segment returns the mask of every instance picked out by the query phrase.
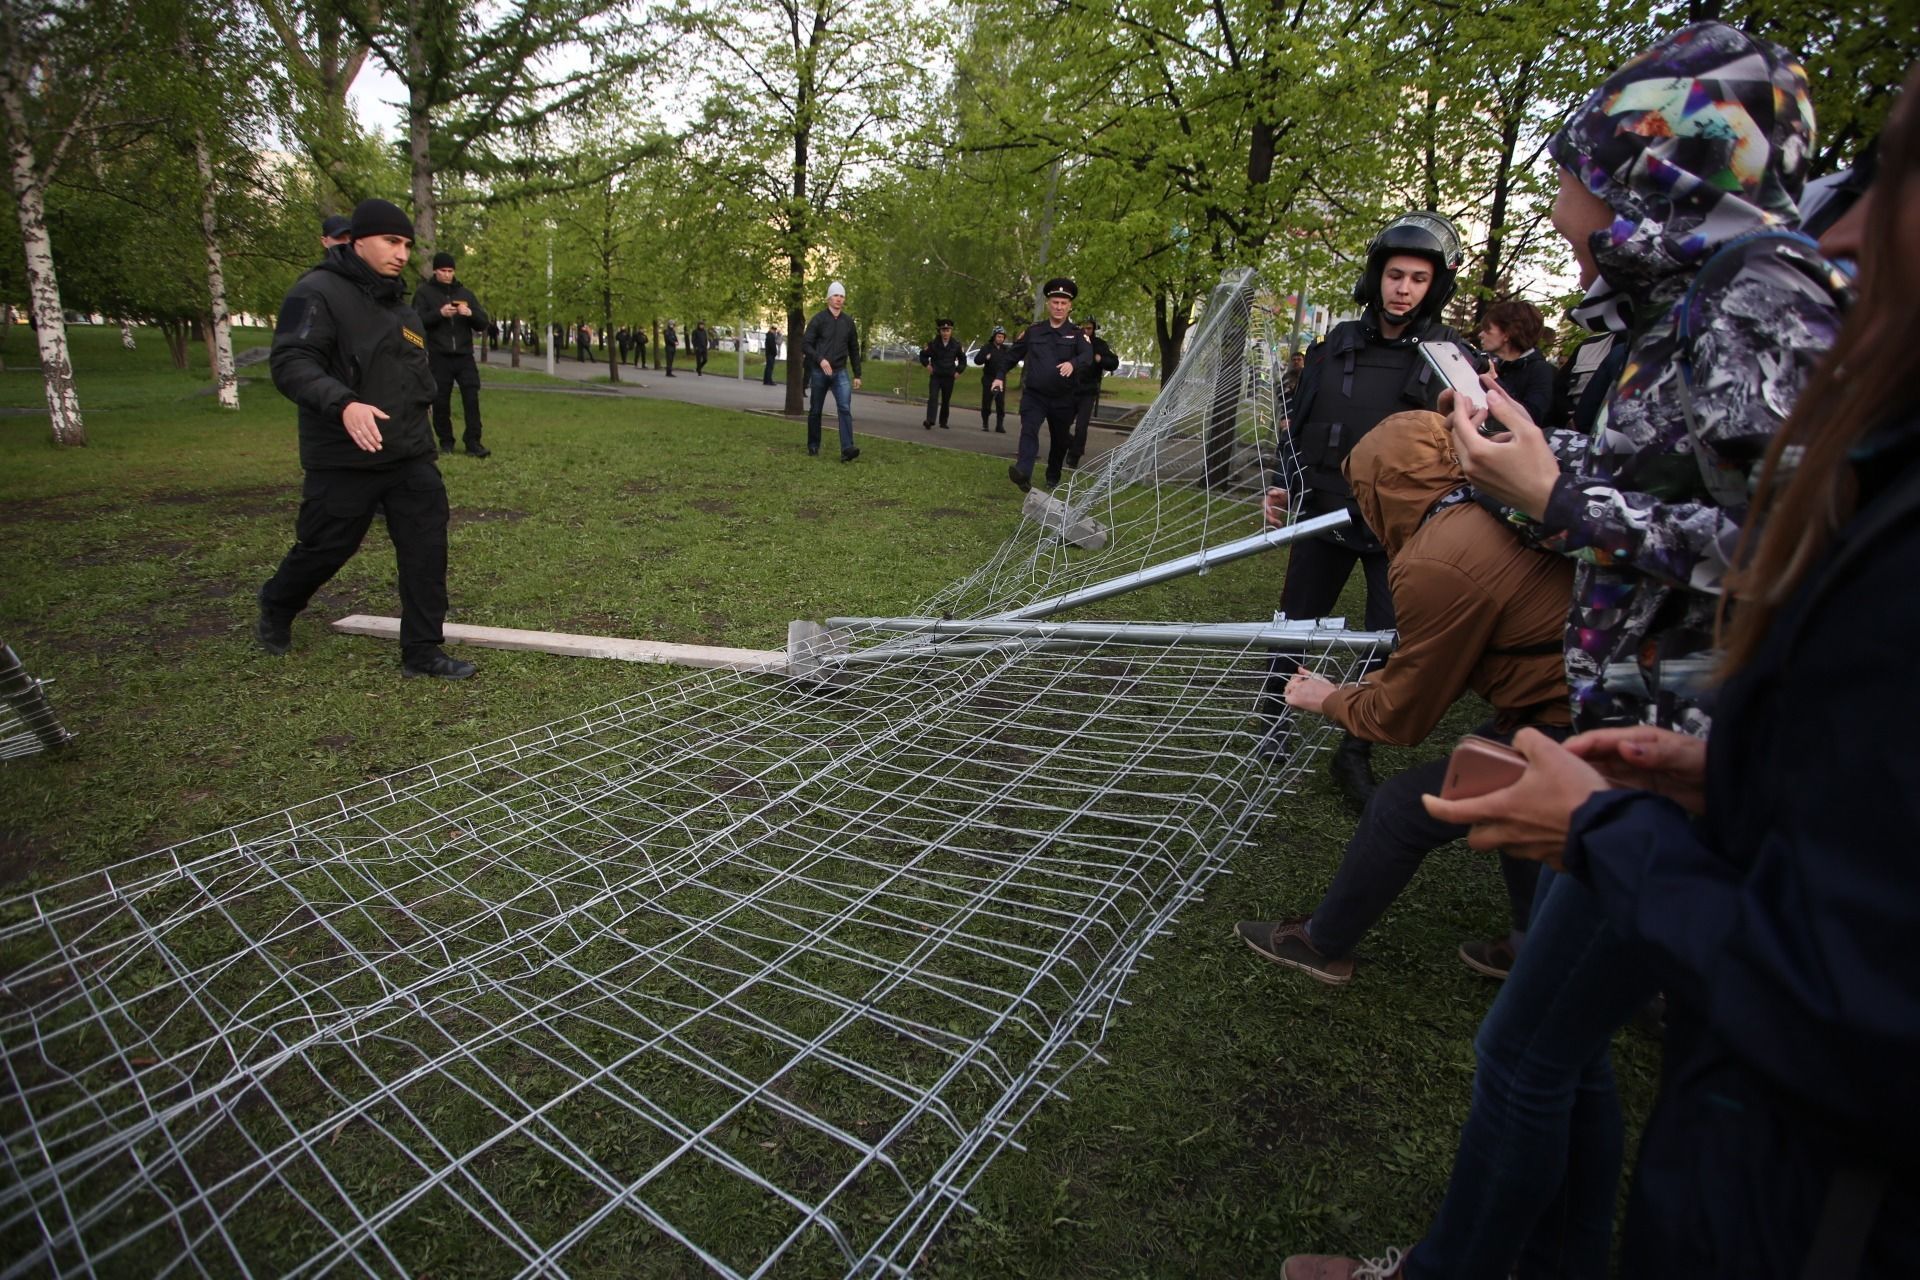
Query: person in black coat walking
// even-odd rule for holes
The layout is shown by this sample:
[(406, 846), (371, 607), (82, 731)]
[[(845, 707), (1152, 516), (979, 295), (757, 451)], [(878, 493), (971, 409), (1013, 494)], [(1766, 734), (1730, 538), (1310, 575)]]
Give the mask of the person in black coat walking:
[(704, 366), (707, 361), (710, 343), (710, 338), (703, 320), (696, 323), (690, 339), (690, 344), (694, 354), (697, 376), (704, 376)]
[[(1048, 487), (1056, 486), (1069, 447), (1075, 412), (1078, 376), (1091, 363), (1094, 353), (1084, 334), (1068, 318), (1078, 287), (1071, 278), (1055, 277), (1044, 285), (1049, 318), (1031, 325), (1008, 349), (1006, 364), (1023, 363), (1024, 375), (1020, 401), (1021, 428), (1015, 464), (1009, 467), (1008, 478), (1024, 492), (1030, 489), (1032, 470), (1038, 454), (1038, 432), (1043, 421), (1049, 428), (1049, 450), (1045, 481)], [(1004, 377), (995, 381), (994, 390), (1004, 390)]]
[(1544, 318), (1536, 306), (1523, 300), (1506, 300), (1490, 304), (1482, 319), (1479, 335), (1480, 348), (1493, 359), (1493, 371), (1503, 390), (1526, 408), (1533, 422), (1548, 422), (1554, 397), (1555, 369), (1537, 349), (1547, 333)]
[(1012, 363), (1007, 359), (1008, 342), (1004, 326), (995, 326), (987, 343), (982, 345), (973, 355), (973, 363), (982, 368), (982, 400), (981, 411), (983, 432), (990, 429), (998, 433), (1004, 433), (1005, 404), (1004, 381)]
[(454, 255), (443, 251), (434, 254), (431, 275), (420, 283), (413, 305), (424, 326), (430, 360), (437, 388), (431, 417), (441, 453), (450, 454), (455, 450), (450, 411), (453, 387), (459, 386), (464, 418), (463, 444), (467, 454), (484, 459), (492, 452), (482, 443), (482, 423), (479, 405), (479, 381), (473, 353), (473, 333), (484, 331), (490, 320), (474, 293), (456, 280)]
[(325, 260), (298, 280), (280, 306), (270, 360), (274, 386), (298, 406), (299, 456), (305, 476), (294, 544), (260, 592), (254, 640), (271, 654), (290, 652), (292, 620), (357, 551), (376, 514), (383, 514), (396, 555), (401, 609), (401, 674), (464, 680), (476, 668), (443, 653), (449, 508), (428, 414), (437, 391), (419, 316), (405, 301), (404, 271), (415, 233), (405, 213), (389, 202), (372, 198), (355, 207), (348, 244), (330, 250)]
[(1098, 321), (1090, 316), (1084, 322), (1083, 327), (1093, 351), (1093, 360), (1076, 380), (1076, 409), (1074, 430), (1065, 461), (1068, 468), (1077, 468), (1087, 448), (1091, 419), (1096, 409), (1104, 374), (1118, 370), (1118, 356), (1097, 334)]
[(675, 377), (674, 366), (677, 351), (679, 347), (679, 337), (674, 323), (670, 321), (666, 324), (662, 339), (662, 344), (665, 354), (665, 377)]
[(774, 367), (779, 354), (780, 337), (774, 326), (770, 324), (764, 333), (765, 366), (763, 380), (764, 385), (775, 386)]
[(951, 398), (958, 372), (965, 366), (967, 357), (964, 349), (953, 336), (954, 324), (951, 319), (942, 318), (937, 321), (937, 335), (920, 352), (919, 361), (929, 372), (929, 391), (923, 428), (932, 429), (938, 405), (938, 424), (941, 429), (948, 429)]
[(853, 392), (859, 389), (862, 362), (857, 324), (845, 311), (846, 291), (844, 284), (836, 280), (829, 285), (826, 307), (811, 319), (802, 337), (800, 358), (808, 371), (811, 396), (807, 430), (808, 455), (818, 455), (821, 442), (821, 424), (825, 400), (830, 393), (836, 402), (842, 462), (852, 462), (861, 452), (853, 443), (851, 406)]

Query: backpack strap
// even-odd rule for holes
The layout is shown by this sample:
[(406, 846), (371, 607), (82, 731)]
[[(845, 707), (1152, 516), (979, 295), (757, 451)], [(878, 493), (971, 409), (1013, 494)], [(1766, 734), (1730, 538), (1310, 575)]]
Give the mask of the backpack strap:
[(1738, 236), (1719, 247), (1696, 272), (1677, 308), (1678, 365), (1680, 374), (1677, 389), (1694, 456), (1704, 487), (1715, 503), (1723, 507), (1742, 507), (1750, 498), (1748, 479), (1741, 469), (1718, 465), (1704, 438), (1703, 429), (1693, 398), (1693, 348), (1696, 326), (1696, 308), (1703, 284), (1716, 283), (1740, 272), (1755, 245), (1769, 244), (1778, 249), (1794, 245), (1818, 254), (1817, 242), (1797, 231), (1763, 227)]

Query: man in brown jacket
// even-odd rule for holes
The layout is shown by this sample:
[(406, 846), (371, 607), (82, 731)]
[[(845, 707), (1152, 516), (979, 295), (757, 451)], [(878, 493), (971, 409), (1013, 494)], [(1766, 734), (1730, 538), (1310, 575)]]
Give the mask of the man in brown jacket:
[[(1357, 684), (1338, 687), (1303, 670), (1291, 679), (1284, 694), (1290, 707), (1328, 717), (1362, 740), (1408, 746), (1422, 742), (1461, 694), (1471, 690), (1493, 705), (1495, 718), (1475, 732), (1504, 741), (1527, 725), (1564, 737), (1571, 722), (1561, 642), (1571, 600), (1572, 562), (1527, 545), (1471, 498), (1444, 417), (1419, 411), (1391, 415), (1360, 440), (1344, 464), (1356, 507), (1389, 556), (1389, 580), (1397, 614), (1399, 643), (1387, 663)], [(1337, 986), (1353, 977), (1352, 949), (1411, 880), (1427, 853), (1467, 833), (1427, 816), (1419, 797), (1439, 791), (1447, 763), (1443, 758), (1414, 768), (1382, 783), (1366, 806), (1328, 892), (1311, 916), (1238, 923), (1237, 934), (1263, 956)], [(1461, 958), (1481, 973), (1504, 978), (1528, 920), (1538, 866), (1501, 856), (1515, 931), (1510, 939), (1463, 944)]]

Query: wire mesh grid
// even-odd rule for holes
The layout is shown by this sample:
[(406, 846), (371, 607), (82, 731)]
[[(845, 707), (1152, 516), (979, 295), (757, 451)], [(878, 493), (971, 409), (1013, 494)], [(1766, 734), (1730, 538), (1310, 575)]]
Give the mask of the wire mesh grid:
[[(996, 643), (946, 650), (907, 636), (869, 645), (827, 681), (711, 673), (0, 904), (0, 1047), (6, 1073), (0, 1251), (2, 1274), (314, 1274), (728, 1275), (905, 1273), (1033, 1111), (1091, 1056), (1135, 964), (1321, 745), (1310, 733), (1258, 750), (1268, 651), (1253, 644)], [(1079, 482), (1110, 511), (1167, 511), (1169, 528), (1129, 514), (1114, 539), (1158, 540), (1145, 558), (1192, 550), (1225, 527), (1220, 486), (1195, 485), (1191, 416), (1167, 412)], [(941, 597), (996, 607), (1087, 577), (1029, 523), (988, 569)], [(1236, 392), (1243, 414), (1266, 393), (1249, 373)], [(1359, 667), (1365, 646), (1330, 649), (1324, 661)]]

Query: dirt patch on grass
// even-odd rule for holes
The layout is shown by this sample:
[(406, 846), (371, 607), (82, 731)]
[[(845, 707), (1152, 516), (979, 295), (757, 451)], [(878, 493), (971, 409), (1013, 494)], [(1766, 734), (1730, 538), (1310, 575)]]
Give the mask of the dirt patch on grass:
[(172, 506), (196, 506), (214, 503), (226, 506), (272, 502), (266, 509), (275, 509), (295, 492), (293, 485), (273, 484), (230, 489), (163, 491), (145, 495), (143, 500), (151, 505)]
[(793, 514), (795, 518), (805, 521), (818, 521), (826, 518), (827, 513), (819, 509), (810, 507), (799, 507), (794, 509)]
[(72, 498), (14, 499), (0, 505), (0, 525), (14, 525), (34, 523), (67, 523), (78, 522), (93, 518), (97, 511), (92, 508), (80, 508), (72, 505)]
[(927, 517), (938, 519), (971, 519), (979, 513), (970, 510), (946, 507), (932, 508), (924, 513)]
[(514, 509), (497, 509), (451, 508), (449, 513), (451, 522), (457, 523), (495, 522), (516, 523), (527, 518), (527, 512)]
[(1367, 1135), (1336, 1118), (1326, 1099), (1303, 1100), (1295, 1090), (1285, 1096), (1277, 1089), (1260, 1088), (1241, 1095), (1233, 1109), (1240, 1117), (1251, 1146), (1261, 1152), (1281, 1152), (1294, 1147), (1365, 1149), (1372, 1147)]
[(736, 513), (736, 507), (730, 502), (720, 499), (696, 499), (689, 504), (694, 509), (703, 513), (713, 515), (731, 515)]
[(315, 746), (331, 750), (342, 750), (357, 742), (357, 736), (350, 732), (323, 735), (313, 740)]
[(666, 484), (659, 479), (652, 477), (642, 477), (625, 482), (620, 488), (620, 493), (627, 496), (652, 496), (666, 491)]
[(51, 872), (57, 859), (50, 842), (5, 828), (0, 828), (0, 885), (12, 885), (44, 871)]

